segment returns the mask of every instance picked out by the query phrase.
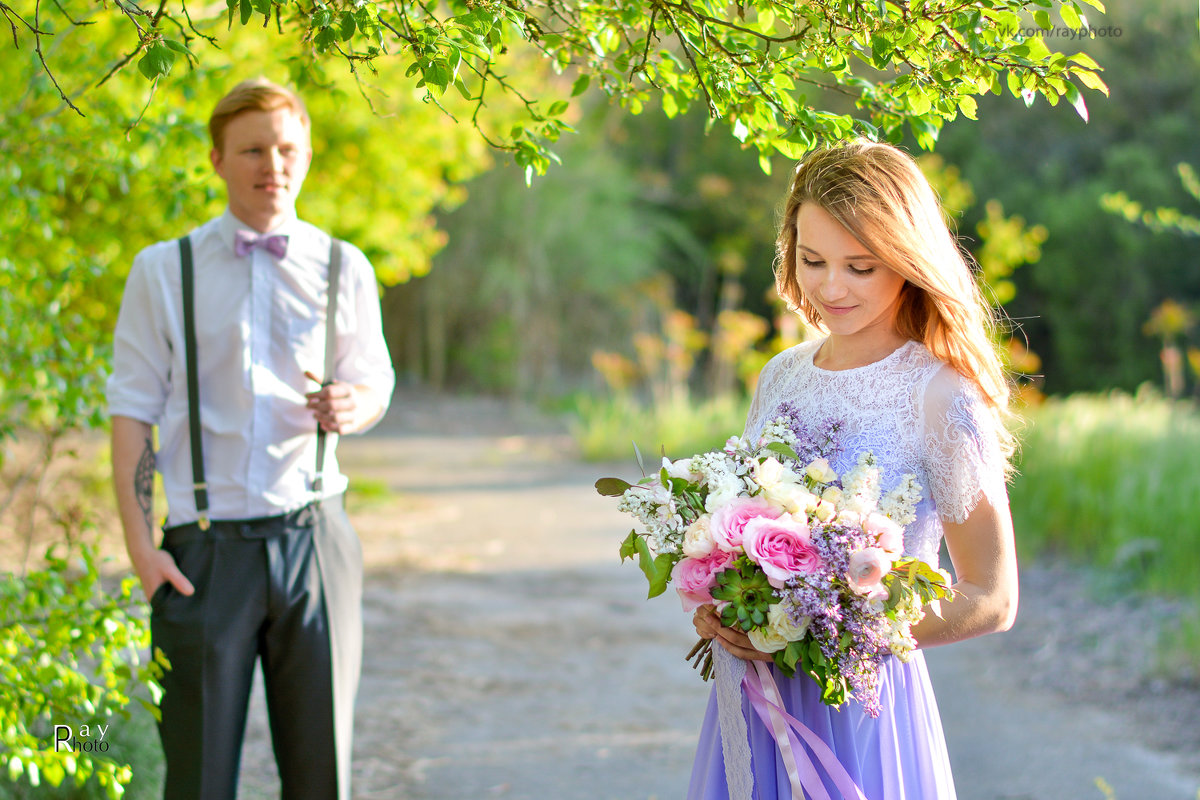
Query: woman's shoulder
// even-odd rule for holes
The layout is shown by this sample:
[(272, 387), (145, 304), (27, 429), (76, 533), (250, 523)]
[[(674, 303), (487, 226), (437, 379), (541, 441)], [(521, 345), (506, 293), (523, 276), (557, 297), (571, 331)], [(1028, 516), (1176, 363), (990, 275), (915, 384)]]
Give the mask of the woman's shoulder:
[(762, 368), (759, 374), (759, 386), (780, 376), (794, 375), (799, 367), (806, 363), (811, 363), (811, 358), (821, 341), (805, 341), (789, 347), (772, 356)]

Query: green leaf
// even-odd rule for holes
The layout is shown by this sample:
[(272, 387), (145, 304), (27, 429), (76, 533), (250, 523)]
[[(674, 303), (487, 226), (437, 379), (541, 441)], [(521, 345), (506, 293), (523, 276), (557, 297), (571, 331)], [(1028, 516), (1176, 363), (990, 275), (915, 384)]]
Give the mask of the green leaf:
[(195, 55), (187, 46), (180, 42), (169, 39), (163, 39), (162, 43), (173, 51), (183, 54), (194, 59)]
[(1083, 24), (1077, 9), (1072, 5), (1065, 3), (1059, 9), (1060, 15), (1065, 23), (1073, 30), (1077, 30), (1081, 28)]
[(793, 448), (782, 442), (772, 442), (767, 445), (765, 449), (769, 450), (792, 460), (798, 460), (798, 455)]
[(623, 495), (633, 485), (626, 481), (613, 477), (599, 478), (594, 485), (598, 493), (603, 496), (616, 497)]
[(240, 20), (243, 25), (246, 25), (252, 16), (254, 11), (253, 3), (252, 0), (240, 0)]
[(1073, 73), (1078, 80), (1088, 88), (1102, 92), (1105, 96), (1109, 96), (1109, 89), (1103, 80), (1094, 72), (1083, 70), (1078, 70)]
[(637, 546), (637, 541), (640, 538), (636, 531), (632, 531), (621, 544), (619, 553), (622, 562), (626, 559), (635, 557), (638, 553)]
[(583, 94), (588, 88), (590, 84), (590, 75), (585, 73), (580, 75), (575, 81), (572, 88), (571, 94), (572, 98)]
[(963, 115), (972, 120), (977, 120), (977, 102), (973, 96), (965, 95), (958, 98), (958, 106), (959, 110)]
[(632, 442), (636, 460), (643, 476), (646, 476), (646, 470), (642, 454), (636, 443), (637, 442)]
[(1071, 83), (1066, 84), (1064, 96), (1073, 106), (1081, 118), (1086, 122), (1089, 120), (1089, 115), (1085, 100), (1077, 88)]
[(672, 568), (676, 558), (669, 554), (661, 554), (655, 557), (651, 554), (649, 546), (643, 537), (637, 536), (635, 545), (639, 558), (639, 566), (649, 582), (648, 599), (662, 594), (665, 590), (669, 581)]
[(138, 63), (138, 68), (147, 79), (154, 79), (169, 74), (176, 56), (175, 51), (159, 42), (152, 45)]
[(324, 27), (316, 35), (313, 40), (318, 49), (323, 51), (335, 45), (337, 40), (337, 35), (333, 27)]
[(349, 11), (345, 11), (341, 14), (340, 21), (340, 36), (343, 41), (349, 40), (353, 35), (356, 29), (356, 22), (354, 14)]

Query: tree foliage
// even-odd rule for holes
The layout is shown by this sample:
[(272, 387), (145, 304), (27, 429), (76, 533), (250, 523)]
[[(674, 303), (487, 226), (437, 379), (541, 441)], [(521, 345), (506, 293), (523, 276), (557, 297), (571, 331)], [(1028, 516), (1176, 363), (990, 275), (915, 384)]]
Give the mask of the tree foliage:
[[(1030, 347), (1042, 357), (1046, 392), (1053, 394), (1122, 388), (1130, 391), (1161, 376), (1160, 342), (1142, 330), (1154, 309), (1168, 297), (1190, 306), (1200, 303), (1200, 270), (1196, 270), (1196, 238), (1156, 235), (1143, 225), (1126, 224), (1104, 209), (1103, 197), (1121, 192), (1147, 209), (1177, 209), (1194, 217), (1195, 201), (1172, 168), (1180, 162), (1200, 164), (1195, 122), (1200, 114), (1200, 95), (1195, 88), (1195, 76), (1200, 68), (1200, 40), (1196, 35), (1196, 4), (1188, 0), (1108, 0), (1105, 22), (1110, 34), (1081, 40), (1082, 48), (1105, 66), (1112, 99), (1094, 106), (1088, 124), (1037, 101), (1031, 109), (1012, 108), (996, 98), (982, 99), (978, 124), (950, 123), (939, 138), (938, 153), (961, 169), (977, 190), (1049, 231), (1039, 261), (1014, 275), (1017, 295), (1007, 309), (1021, 327)], [(968, 213), (971, 226), (979, 220), (981, 209)]]
[(127, 578), (113, 594), (102, 587), (94, 549), (85, 546), (67, 558), (51, 550), (46, 557), (47, 566), (24, 576), (0, 572), (0, 776), (15, 783), (22, 782), (33, 788), (66, 785), (82, 787), (92, 779), (109, 799), (121, 798), (132, 776), (130, 766), (119, 758), (122, 721), (130, 718), (129, 706), (136, 698), (158, 713), (154, 707), (165, 662), (158, 658), (146, 660), (142, 654), (149, 645), (149, 631), (133, 597), (137, 581)]
[[(976, 116), (976, 95), (1007, 92), (1028, 102), (1041, 95), (1053, 103), (1065, 98), (1086, 118), (1082, 88), (1105, 91), (1096, 62), (1086, 55), (1052, 52), (1037, 31), (1060, 24), (1073, 31), (1086, 31), (1085, 5), (1102, 12), (1100, 0), (927, 0), (921, 4), (891, 0), (739, 0), (733, 3), (710, 0), (456, 0), (435, 5), (407, 0), (228, 0), (224, 14), (202, 17), (182, 3), (166, 2), (144, 7), (133, 0), (94, 5), (77, 0), (44, 6), (34, 0), (0, 3), (17, 47), (31, 48), (65, 104), (77, 107), (51, 51), (66, 31), (101, 20), (119, 20), (125, 33), (103, 73), (87, 77), (102, 83), (133, 64), (154, 85), (175, 79), (184, 64), (203, 63), (236, 25), (262, 27), (302, 84), (319, 83), (324, 64), (340, 58), (361, 81), (370, 82), (381, 64), (393, 60), (433, 104), (459, 93), (474, 125), (492, 146), (511, 151), (518, 165), (539, 173), (548, 168), (554, 143), (568, 127), (569, 99), (595, 85), (635, 113), (655, 102), (669, 117), (701, 104), (713, 119), (723, 118), (737, 138), (765, 155), (777, 151), (796, 158), (819, 141), (842, 139), (856, 132), (896, 140), (909, 130), (928, 149), (946, 120)], [(532, 50), (570, 80), (558, 84), (521, 80), (513, 64)], [(516, 123), (492, 118), (498, 96), (517, 102), (522, 112)]]

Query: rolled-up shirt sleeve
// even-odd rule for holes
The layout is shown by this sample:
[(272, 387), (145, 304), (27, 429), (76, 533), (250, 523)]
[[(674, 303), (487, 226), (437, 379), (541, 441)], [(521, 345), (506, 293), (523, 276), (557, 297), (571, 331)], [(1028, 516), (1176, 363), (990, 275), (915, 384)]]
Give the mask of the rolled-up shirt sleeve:
[(348, 287), (345, 292), (339, 292), (339, 300), (349, 301), (348, 314), (339, 309), (337, 354), (334, 372), (335, 378), (344, 382), (367, 387), (376, 395), (382, 406), (381, 413), (371, 422), (372, 426), (380, 419), (390, 403), (395, 382), (393, 366), (383, 331), (379, 287), (374, 271), (366, 257), (353, 245), (343, 243)]
[(106, 389), (109, 416), (124, 416), (155, 425), (160, 425), (169, 388), (172, 357), (172, 347), (167, 327), (163, 293), (162, 262), (166, 254), (160, 244), (141, 251), (135, 259), (126, 282), (114, 335), (113, 367)]

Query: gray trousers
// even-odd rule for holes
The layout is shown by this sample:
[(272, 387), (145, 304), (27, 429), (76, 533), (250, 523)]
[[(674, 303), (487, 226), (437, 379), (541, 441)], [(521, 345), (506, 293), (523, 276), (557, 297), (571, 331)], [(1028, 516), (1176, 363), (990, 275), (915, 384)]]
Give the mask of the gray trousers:
[(165, 529), (163, 545), (196, 588), (194, 595), (184, 596), (165, 583), (151, 599), (152, 644), (166, 654), (172, 666), (163, 678), (160, 731), (166, 759), (165, 800), (234, 800), (254, 663), (261, 658), (273, 746), (282, 784), (281, 800), (350, 800), (350, 767), (353, 708), (362, 663), (362, 549), (337, 496), (284, 515), (254, 520), (214, 521), (206, 532), (192, 524)]

